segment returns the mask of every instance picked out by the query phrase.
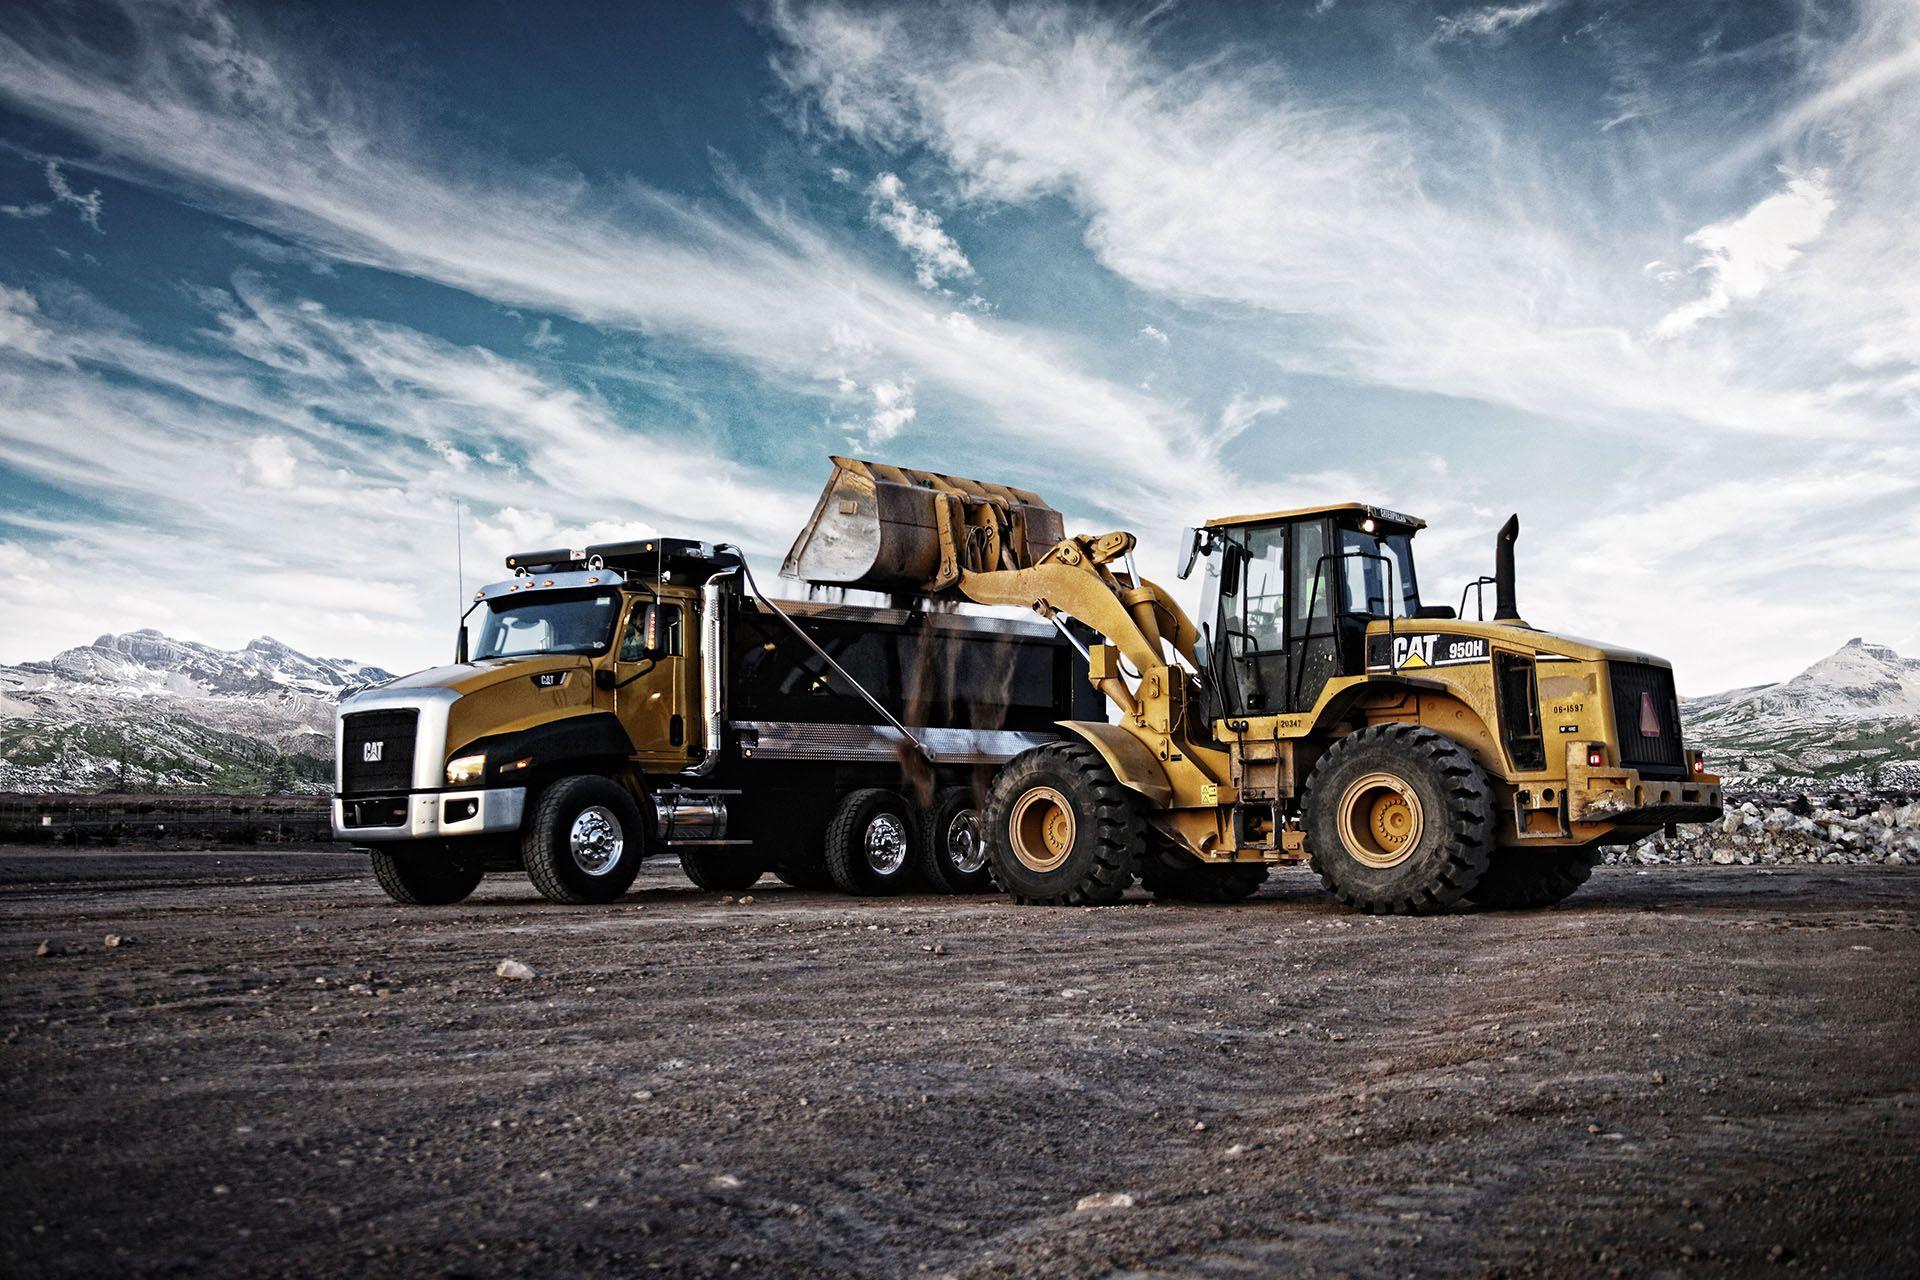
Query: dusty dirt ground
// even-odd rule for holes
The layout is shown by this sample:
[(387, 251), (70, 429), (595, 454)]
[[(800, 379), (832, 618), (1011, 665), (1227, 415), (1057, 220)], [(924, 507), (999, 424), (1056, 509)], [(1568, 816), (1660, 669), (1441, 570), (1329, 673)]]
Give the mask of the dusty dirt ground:
[[(6, 1078), (0, 1268), (10, 1274), (414, 1274), (1076, 1275), (1920, 1273), (1919, 871), (1869, 868), (1603, 868), (1573, 901), (1553, 912), (1374, 921), (1340, 911), (1302, 872), (1284, 873), (1247, 906), (1045, 911), (988, 899), (851, 900), (763, 883), (744, 906), (693, 889), (661, 865), (618, 908), (555, 908), (504, 876), (455, 909), (396, 909), (352, 853), (142, 854), (0, 850), (0, 1055)], [(506, 956), (538, 969), (528, 983), (494, 977)]]

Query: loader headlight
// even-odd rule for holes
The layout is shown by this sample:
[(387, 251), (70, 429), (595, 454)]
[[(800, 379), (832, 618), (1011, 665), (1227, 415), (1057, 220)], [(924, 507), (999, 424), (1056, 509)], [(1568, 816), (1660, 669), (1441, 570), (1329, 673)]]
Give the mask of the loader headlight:
[(461, 785), (479, 781), (484, 773), (487, 757), (483, 754), (473, 754), (452, 759), (448, 762), (445, 775), (448, 785)]

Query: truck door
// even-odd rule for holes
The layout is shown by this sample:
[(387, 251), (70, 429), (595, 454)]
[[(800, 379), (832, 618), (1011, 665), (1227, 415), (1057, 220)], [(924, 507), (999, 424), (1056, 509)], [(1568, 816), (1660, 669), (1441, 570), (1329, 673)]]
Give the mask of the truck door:
[(638, 759), (649, 768), (680, 770), (688, 758), (694, 695), (692, 681), (695, 665), (687, 656), (688, 615), (691, 601), (662, 593), (658, 600), (640, 599), (632, 604), (614, 660), (614, 710), (632, 740)]

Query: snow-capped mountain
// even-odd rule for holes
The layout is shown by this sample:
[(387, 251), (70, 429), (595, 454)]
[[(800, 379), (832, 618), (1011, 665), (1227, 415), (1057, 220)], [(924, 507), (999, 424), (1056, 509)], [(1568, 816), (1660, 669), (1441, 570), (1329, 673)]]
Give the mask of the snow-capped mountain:
[(91, 790), (122, 785), (142, 789), (210, 788), (215, 790), (322, 789), (330, 780), (334, 704), (345, 694), (392, 677), (386, 671), (351, 661), (310, 657), (266, 636), (232, 651), (170, 638), (153, 629), (102, 637), (47, 660), (0, 667), (0, 790)]
[(1688, 742), (1706, 749), (1715, 771), (1742, 781), (1839, 784), (1877, 782), (1891, 786), (1920, 785), (1920, 659), (1905, 658), (1892, 649), (1856, 638), (1787, 681), (1682, 700)]

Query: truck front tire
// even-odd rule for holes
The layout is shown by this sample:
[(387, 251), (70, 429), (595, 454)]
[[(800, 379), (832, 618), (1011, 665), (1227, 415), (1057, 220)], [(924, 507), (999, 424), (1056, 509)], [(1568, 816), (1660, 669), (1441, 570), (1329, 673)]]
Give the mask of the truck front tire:
[(1308, 780), (1305, 801), (1308, 846), (1312, 864), (1327, 889), (1348, 905), (1373, 914), (1430, 914), (1448, 909), (1475, 888), (1485, 873), (1494, 847), (1494, 798), (1485, 773), (1460, 744), (1429, 728), (1403, 723), (1374, 725), (1342, 738), (1319, 760)]
[(1101, 755), (1080, 741), (1062, 741), (1034, 748), (1010, 760), (997, 776), (989, 795), (985, 819), (994, 880), (1019, 903), (1041, 905), (1103, 905), (1117, 902), (1131, 884), (1144, 849), (1146, 829), (1138, 797), (1120, 783)]
[(1465, 896), (1480, 906), (1498, 910), (1522, 910), (1547, 908), (1567, 898), (1589, 879), (1599, 851), (1591, 848), (1498, 848), (1492, 853), (1487, 872)]
[(985, 831), (980, 805), (971, 787), (960, 786), (941, 789), (921, 816), (919, 848), (920, 875), (930, 888), (952, 894), (988, 893), (994, 888), (985, 837)]
[(410, 847), (393, 850), (377, 847), (371, 850), (371, 860), (376, 882), (395, 901), (406, 905), (425, 906), (451, 905), (463, 901), (478, 887), (484, 873), (478, 866), (449, 859), (443, 849)]
[(909, 805), (899, 794), (884, 789), (870, 788), (849, 792), (840, 802), (825, 830), (824, 861), (835, 885), (845, 893), (862, 896), (875, 896), (902, 892), (912, 878), (915, 826)]
[(645, 835), (640, 810), (624, 787), (607, 777), (584, 775), (557, 780), (541, 794), (523, 834), (522, 855), (527, 874), (538, 891), (552, 901), (569, 904), (609, 903), (620, 898), (631, 886), (644, 856)]

